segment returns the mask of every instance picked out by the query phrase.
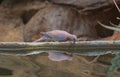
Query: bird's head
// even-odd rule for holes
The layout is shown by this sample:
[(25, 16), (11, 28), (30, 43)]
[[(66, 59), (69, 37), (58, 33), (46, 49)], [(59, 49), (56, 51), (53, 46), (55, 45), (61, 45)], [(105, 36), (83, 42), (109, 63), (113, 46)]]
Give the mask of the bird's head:
[(77, 41), (77, 36), (76, 35), (72, 35), (71, 34), (70, 38), (75, 44), (76, 39)]

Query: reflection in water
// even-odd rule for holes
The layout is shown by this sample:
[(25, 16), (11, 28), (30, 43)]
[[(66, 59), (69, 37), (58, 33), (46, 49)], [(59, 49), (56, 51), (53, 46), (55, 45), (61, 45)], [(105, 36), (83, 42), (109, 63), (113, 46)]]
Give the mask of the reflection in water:
[(36, 51), (32, 50), (34, 51), (23, 53), (21, 53), (17, 52), (19, 53), (13, 52), (0, 52), (0, 55), (10, 55), (19, 56), (23, 56), (34, 55), (39, 54), (45, 52), (47, 52), (49, 54), (48, 58), (53, 61), (57, 61), (68, 60), (72, 60), (72, 56), (70, 55), (69, 55), (62, 53), (64, 51), (57, 51), (53, 50), (49, 51), (44, 51), (34, 50)]
[(68, 60), (72, 60), (72, 56), (71, 55), (67, 55), (62, 53), (56, 52), (48, 52), (49, 55), (48, 58), (53, 61), (57, 61)]
[(32, 52), (21, 53), (17, 52), (19, 53), (15, 52), (0, 52), (0, 55), (10, 55), (19, 56), (23, 56), (32, 55), (39, 54), (44, 52), (46, 51), (30, 51)]

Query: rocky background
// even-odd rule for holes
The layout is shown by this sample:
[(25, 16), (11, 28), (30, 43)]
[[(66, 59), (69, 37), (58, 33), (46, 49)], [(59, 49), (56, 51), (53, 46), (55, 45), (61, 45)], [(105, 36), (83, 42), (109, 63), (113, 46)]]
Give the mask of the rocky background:
[[(119, 20), (115, 19), (120, 15), (114, 4), (112, 0), (47, 0), (0, 0), (0, 42), (30, 42), (35, 40), (41, 36), (40, 32), (48, 31), (56, 29), (61, 29), (77, 35), (79, 40), (107, 40), (111, 41), (120, 39), (120, 33), (109, 30), (102, 27), (96, 22), (99, 21), (105, 24), (110, 25), (110, 21), (111, 22), (115, 24), (119, 24)], [(43, 54), (36, 55), (23, 57), (13, 56), (0, 56), (0, 77), (106, 77), (105, 68), (109, 65), (111, 65), (110, 62), (114, 55), (109, 54), (107, 55), (97, 57), (99, 58), (94, 57), (90, 57), (77, 55), (74, 55), (72, 61), (67, 61), (57, 62), (51, 61), (47, 58), (47, 54), (43, 52)], [(119, 70), (115, 72), (115, 76), (118, 77), (120, 76), (120, 74)], [(120, 0), (116, 0), (116, 1), (118, 5), (120, 4)]]

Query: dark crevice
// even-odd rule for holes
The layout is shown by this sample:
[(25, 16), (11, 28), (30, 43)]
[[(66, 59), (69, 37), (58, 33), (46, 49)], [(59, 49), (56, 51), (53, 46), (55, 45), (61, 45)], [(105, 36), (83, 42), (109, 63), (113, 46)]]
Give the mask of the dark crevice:
[(113, 30), (110, 30), (103, 27), (99, 25), (96, 26), (97, 35), (102, 38), (112, 36), (114, 32)]
[(0, 76), (13, 75), (13, 71), (5, 68), (0, 68)]
[(120, 72), (120, 68), (118, 68), (117, 71)]
[(32, 10), (28, 11), (24, 12), (24, 13), (21, 17), (23, 21), (24, 25), (25, 24), (32, 18), (33, 15), (34, 17), (35, 13), (39, 10)]
[[(109, 11), (105, 12), (105, 10), (99, 10), (100, 13), (97, 14), (101, 14), (101, 20), (103, 21), (100, 21), (101, 23), (109, 26), (114, 26), (110, 24), (112, 23), (116, 25), (118, 25), (119, 22), (120, 21), (115, 18), (118, 17), (119, 17), (119, 12), (118, 12), (116, 7), (114, 6), (112, 7), (111, 8)], [(96, 29), (98, 36), (102, 37), (103, 38), (108, 37), (113, 35), (114, 31), (112, 30), (107, 29), (103, 27), (98, 24), (94, 27), (96, 27)], [(106, 17), (108, 18), (103, 18)], [(108, 9), (109, 9), (109, 8), (108, 7)], [(107, 9), (106, 8), (106, 10), (107, 10)], [(99, 21), (99, 20), (98, 19), (98, 21)]]
[(15, 4), (24, 3), (31, 1), (34, 1), (32, 0), (4, 0), (5, 3)]
[(111, 63), (110, 62), (100, 61), (100, 60), (96, 62), (103, 64), (104, 65), (111, 65)]
[(1, 4), (3, 0), (0, 0), (0, 4)]

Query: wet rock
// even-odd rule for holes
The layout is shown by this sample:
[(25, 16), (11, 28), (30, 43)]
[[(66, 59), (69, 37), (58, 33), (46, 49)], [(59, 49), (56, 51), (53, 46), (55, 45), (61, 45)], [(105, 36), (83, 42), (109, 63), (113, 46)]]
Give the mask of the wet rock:
[(12, 1), (6, 0), (5, 0), (1, 1), (1, 3), (0, 8), (1, 6), (4, 10), (4, 7), (6, 9), (10, 9), (8, 11), (13, 13), (10, 14), (15, 14), (13, 15), (17, 16), (21, 18), (24, 24), (26, 24), (31, 18), (38, 10), (42, 9), (47, 6), (48, 3), (43, 0), (34, 0), (36, 1), (30, 0), (20, 0), (22, 1), (16, 0), (10, 0)]
[(0, 77), (22, 77), (20, 76), (25, 77), (39, 77), (37, 75), (37, 71), (40, 70), (39, 66), (38, 66), (30, 61), (24, 58), (19, 57), (15, 56), (0, 56), (0, 66), (1, 64), (0, 69)]
[[(111, 4), (114, 4), (112, 0), (91, 0), (93, 1), (89, 0), (51, 0), (51, 2), (59, 4), (64, 4), (74, 6), (79, 8), (83, 8), (87, 9), (91, 10), (89, 9), (94, 9), (102, 7), (107, 6)], [(118, 4), (118, 1), (120, 4), (120, 1), (118, 0), (116, 0)]]
[(3, 7), (0, 7), (1, 12), (0, 13), (0, 41), (2, 42), (6, 42), (19, 41), (23, 41), (23, 23), (20, 17), (19, 16), (15, 16), (13, 12), (12, 14), (10, 11), (10, 9), (7, 9)]

